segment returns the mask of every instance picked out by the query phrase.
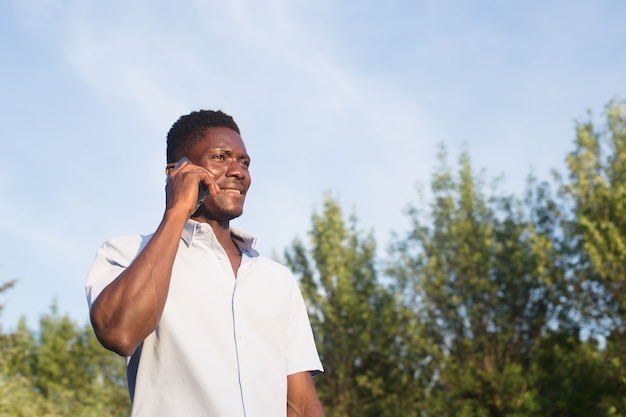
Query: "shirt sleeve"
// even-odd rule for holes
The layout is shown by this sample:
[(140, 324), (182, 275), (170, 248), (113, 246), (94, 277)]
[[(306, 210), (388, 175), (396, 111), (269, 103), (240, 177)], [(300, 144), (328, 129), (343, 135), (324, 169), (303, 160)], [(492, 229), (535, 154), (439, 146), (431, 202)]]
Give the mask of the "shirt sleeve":
[(97, 250), (94, 261), (87, 275), (85, 288), (88, 305), (90, 309), (94, 302), (101, 292), (127, 268), (148, 240), (148, 237), (136, 236), (128, 236), (114, 239), (106, 242)]
[(288, 358), (287, 367), (288, 375), (300, 372), (309, 371), (314, 375), (318, 374), (324, 371), (316, 346), (312, 329), (302, 294), (294, 277), (294, 281), (291, 300), (291, 311), (288, 329), (287, 344), (288, 342), (287, 353)]

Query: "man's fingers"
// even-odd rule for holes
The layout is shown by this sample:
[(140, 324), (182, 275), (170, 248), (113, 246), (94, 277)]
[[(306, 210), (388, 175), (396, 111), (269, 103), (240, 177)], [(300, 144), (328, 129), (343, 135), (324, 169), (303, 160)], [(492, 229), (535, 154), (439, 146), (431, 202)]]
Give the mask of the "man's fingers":
[(168, 174), (167, 182), (175, 176), (184, 174), (198, 175), (197, 177), (198, 183), (204, 183), (206, 186), (209, 194), (213, 196), (217, 195), (221, 191), (215, 180), (209, 171), (202, 167), (194, 164), (187, 158), (183, 157), (176, 163), (171, 163), (166, 166), (166, 171)]
[(221, 190), (215, 181), (211, 176), (207, 176), (207, 178), (203, 179), (204, 184), (207, 186), (209, 194), (213, 196), (217, 195)]

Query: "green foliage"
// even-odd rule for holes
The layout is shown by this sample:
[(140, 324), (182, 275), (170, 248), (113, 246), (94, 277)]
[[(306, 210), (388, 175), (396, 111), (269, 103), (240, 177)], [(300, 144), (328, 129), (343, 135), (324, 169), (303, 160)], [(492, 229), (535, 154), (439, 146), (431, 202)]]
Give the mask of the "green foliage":
[[(394, 266), (388, 272), (402, 281), (412, 283), (415, 314), (434, 336), (429, 342), (444, 353), (438, 364), (432, 399), (426, 406), (428, 415), (495, 416), (567, 415), (567, 409), (551, 403), (550, 413), (546, 414), (543, 386), (544, 379), (537, 364), (543, 352), (546, 335), (553, 329), (576, 329), (571, 277), (567, 273), (569, 254), (564, 240), (563, 217), (547, 185), (529, 177), (524, 201), (505, 195), (485, 194), (482, 180), (472, 172), (468, 152), (462, 152), (457, 173), (446, 165), (446, 153), (442, 146), (439, 156), (441, 164), (432, 181), (433, 202), (411, 209), (410, 214), (414, 225), (407, 238), (396, 245)], [(582, 413), (597, 410), (579, 408)]]
[[(0, 294), (13, 287), (16, 283), (16, 281), (15, 280), (11, 280), (0, 285)], [(1, 314), (4, 307), (4, 306), (0, 304), (0, 314)], [(0, 335), (2, 330), (0, 326)]]
[(15, 333), (8, 335), (2, 335), (1, 356), (3, 360), (0, 375), (0, 416), (21, 416), (25, 417), (44, 416), (80, 416), (87, 417), (128, 415), (130, 410), (125, 381), (125, 365), (123, 359), (103, 349), (99, 344), (90, 326), (79, 327), (66, 316), (59, 316), (54, 305), (51, 313), (43, 316), (40, 321), (38, 333), (34, 333), (27, 329), (25, 321), (21, 320)]
[(311, 247), (308, 251), (298, 239), (285, 254), (287, 263), (300, 278), (304, 295), (309, 302), (310, 316), (326, 372), (315, 381), (328, 416), (404, 416), (417, 415), (415, 408), (422, 393), (416, 386), (419, 363), (429, 354), (419, 343), (419, 331), (412, 313), (398, 302), (398, 297), (391, 288), (381, 285), (377, 276), (375, 261), (375, 244), (371, 235), (364, 236), (357, 230), (357, 218), (353, 216), (345, 223), (338, 202), (326, 194), (321, 214), (314, 213), (312, 217)]
[(616, 384), (618, 380), (614, 368), (611, 363), (606, 361), (606, 352), (601, 352), (593, 341), (583, 342), (578, 332), (560, 331), (547, 333), (543, 341), (543, 347), (539, 352), (533, 365), (537, 374), (538, 388), (538, 396), (541, 412), (535, 415), (583, 417), (609, 415), (607, 403), (612, 398), (611, 394), (616, 392)]
[(594, 123), (591, 113), (587, 121), (577, 122), (575, 148), (567, 157), (569, 172), (569, 182), (562, 184), (563, 195), (571, 202), (573, 213), (567, 232), (574, 250), (572, 272), (578, 279), (576, 285), (581, 319), (597, 333), (607, 335), (607, 346), (603, 353), (604, 362), (611, 365), (606, 374), (611, 379), (606, 388), (603, 404), (608, 416), (626, 416), (626, 368), (626, 351), (624, 347), (626, 339), (626, 181), (626, 103), (613, 100), (607, 104), (601, 123)]
[(615, 326), (624, 327), (624, 317), (626, 313), (626, 234), (626, 171), (626, 111), (623, 103), (612, 101), (607, 106), (605, 114), (606, 120), (604, 125), (597, 126), (590, 120), (577, 123), (576, 149), (567, 156), (567, 162), (570, 172), (570, 182), (563, 185), (564, 194), (573, 201), (574, 213), (570, 235), (571, 239), (579, 245), (576, 269), (581, 278), (581, 308), (596, 318), (604, 318), (608, 328)]
[[(322, 214), (313, 214), (310, 249), (297, 240), (285, 254), (289, 264), (300, 277), (327, 372), (317, 383), (329, 416), (369, 415), (394, 416), (626, 416), (626, 355), (623, 320), (626, 241), (626, 187), (623, 180), (626, 169), (626, 125), (623, 107), (612, 103), (607, 108), (607, 128), (600, 132), (589, 122), (578, 126), (575, 152), (569, 155), (570, 184), (559, 184), (563, 192), (554, 197), (549, 183), (529, 177), (523, 199), (498, 192), (497, 184), (487, 194), (483, 179), (471, 169), (469, 153), (462, 151), (456, 171), (448, 166), (443, 145), (439, 154), (440, 165), (431, 182), (432, 199), (408, 211), (413, 224), (407, 235), (392, 246), (383, 277), (377, 273), (373, 238), (359, 234), (354, 216), (345, 223), (338, 203), (326, 195)], [(594, 337), (607, 334), (606, 347), (602, 350)], [(601, 146), (601, 136), (608, 142)]]

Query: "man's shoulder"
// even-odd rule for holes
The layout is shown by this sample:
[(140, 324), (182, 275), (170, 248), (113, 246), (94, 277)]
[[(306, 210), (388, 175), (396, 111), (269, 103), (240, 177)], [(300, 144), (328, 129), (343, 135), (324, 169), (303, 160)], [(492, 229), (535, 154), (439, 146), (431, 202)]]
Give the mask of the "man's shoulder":
[(100, 250), (106, 254), (119, 254), (132, 256), (141, 250), (152, 237), (152, 234), (146, 235), (141, 235), (128, 235), (118, 236), (105, 241), (101, 246)]

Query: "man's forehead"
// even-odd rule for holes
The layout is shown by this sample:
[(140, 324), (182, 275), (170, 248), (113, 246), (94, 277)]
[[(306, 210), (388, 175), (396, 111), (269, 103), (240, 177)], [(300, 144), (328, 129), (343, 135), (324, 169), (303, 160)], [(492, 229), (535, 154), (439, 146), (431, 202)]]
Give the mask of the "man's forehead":
[(213, 127), (205, 130), (196, 145), (203, 148), (212, 149), (220, 149), (238, 153), (242, 153), (247, 154), (247, 152), (244, 141), (236, 131), (226, 127)]

